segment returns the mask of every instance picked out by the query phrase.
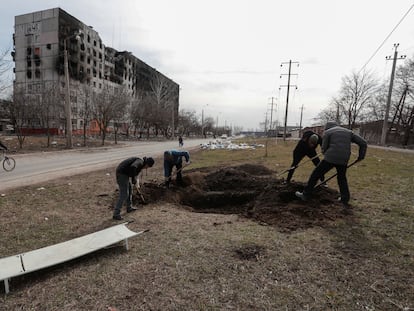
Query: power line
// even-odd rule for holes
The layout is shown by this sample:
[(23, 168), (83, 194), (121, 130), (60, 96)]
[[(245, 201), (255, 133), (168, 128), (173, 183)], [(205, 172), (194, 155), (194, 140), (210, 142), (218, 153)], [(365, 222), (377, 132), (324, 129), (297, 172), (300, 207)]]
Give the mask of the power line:
[(408, 10), (403, 16), (397, 24), (387, 36), (373, 54), (359, 71), (358, 74), (363, 70), (382, 47), (388, 39), (401, 23), (413, 8), (414, 6), (414, 4), (412, 4), (410, 8)]

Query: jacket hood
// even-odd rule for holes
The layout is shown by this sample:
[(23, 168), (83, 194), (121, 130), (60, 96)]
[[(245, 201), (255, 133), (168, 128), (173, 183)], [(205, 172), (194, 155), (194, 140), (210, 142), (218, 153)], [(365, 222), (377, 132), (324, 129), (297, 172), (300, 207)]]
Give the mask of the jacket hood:
[(327, 130), (338, 125), (337, 122), (333, 121), (329, 121), (326, 123), (325, 130)]

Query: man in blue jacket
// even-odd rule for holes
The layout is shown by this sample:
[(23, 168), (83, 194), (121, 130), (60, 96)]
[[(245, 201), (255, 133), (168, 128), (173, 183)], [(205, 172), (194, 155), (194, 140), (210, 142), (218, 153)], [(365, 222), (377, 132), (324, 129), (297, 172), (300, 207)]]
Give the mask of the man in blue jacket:
[(351, 143), (356, 143), (359, 147), (359, 153), (357, 161), (362, 161), (365, 157), (367, 146), (366, 141), (361, 137), (350, 130), (342, 127), (332, 120), (326, 123), (322, 144), (322, 153), (324, 154), (324, 158), (314, 170), (308, 180), (307, 184), (302, 192), (297, 191), (295, 195), (303, 200), (307, 200), (311, 195), (314, 188), (318, 180), (322, 176), (334, 167), (337, 169), (337, 180), (341, 195), (340, 200), (343, 205), (345, 213), (350, 213), (350, 208), (349, 204), (350, 196), (346, 175), (348, 163), (351, 153)]
[(120, 211), (124, 202), (126, 201), (128, 213), (132, 212), (136, 210), (132, 205), (131, 197), (132, 191), (132, 187), (131, 183), (135, 185), (137, 182), (137, 177), (142, 169), (151, 168), (154, 164), (154, 160), (150, 157), (143, 157), (143, 159), (136, 157), (131, 157), (121, 162), (118, 166), (116, 170), (116, 177), (117, 183), (119, 187), (119, 198), (116, 204), (113, 214), (113, 220), (123, 220), (122, 216), (120, 215)]
[(176, 180), (178, 185), (183, 185), (182, 174), (181, 172), (182, 168), (182, 158), (184, 157), (186, 161), (187, 164), (190, 160), (190, 156), (188, 152), (186, 151), (169, 150), (164, 152), (164, 168), (165, 184), (167, 188), (169, 187), (171, 180), (173, 168), (175, 166), (177, 171), (177, 175)]

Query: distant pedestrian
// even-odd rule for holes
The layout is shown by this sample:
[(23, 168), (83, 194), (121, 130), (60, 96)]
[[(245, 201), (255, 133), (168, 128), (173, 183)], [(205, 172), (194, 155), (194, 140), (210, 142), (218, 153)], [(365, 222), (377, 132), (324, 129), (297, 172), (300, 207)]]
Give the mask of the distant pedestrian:
[[(311, 159), (314, 165), (316, 166), (319, 164), (320, 160), (316, 152), (317, 145), (322, 145), (322, 140), (321, 136), (317, 134), (310, 130), (303, 133), (302, 137), (297, 144), (293, 152), (293, 160), (285, 183), (290, 183), (292, 177), (296, 168), (302, 159), (306, 156)], [(324, 176), (322, 176), (320, 181), (324, 181)]]
[(136, 210), (136, 208), (132, 206), (132, 184), (135, 185), (138, 183), (137, 178), (142, 169), (151, 168), (154, 164), (154, 160), (150, 157), (143, 157), (143, 159), (136, 157), (131, 157), (121, 162), (118, 166), (116, 170), (116, 177), (117, 183), (119, 187), (119, 197), (114, 210), (113, 215), (113, 220), (121, 220), (123, 219), (120, 213), (123, 204), (126, 200), (127, 210), (128, 213), (132, 212)]
[(183, 185), (182, 174), (181, 169), (182, 171), (182, 158), (184, 157), (187, 163), (191, 162), (190, 161), (190, 157), (189, 152), (185, 151), (170, 150), (164, 152), (164, 168), (165, 184), (168, 189), (171, 182), (172, 172), (175, 165), (177, 171), (177, 175), (176, 180), (178, 185)]
[(351, 208), (349, 204), (350, 196), (346, 174), (348, 163), (351, 153), (351, 143), (356, 143), (359, 147), (359, 153), (357, 161), (362, 161), (365, 157), (367, 146), (366, 141), (361, 137), (350, 130), (337, 125), (335, 121), (329, 121), (326, 125), (322, 143), (322, 151), (324, 155), (324, 158), (313, 171), (309, 178), (307, 184), (302, 192), (297, 191), (295, 195), (305, 201), (311, 196), (318, 179), (334, 167), (336, 168), (337, 174), (337, 180), (340, 191), (340, 200), (343, 204), (343, 208), (344, 213), (348, 214), (352, 213)]
[(179, 147), (183, 147), (183, 140), (182, 136), (179, 136), (178, 140), (179, 144)]

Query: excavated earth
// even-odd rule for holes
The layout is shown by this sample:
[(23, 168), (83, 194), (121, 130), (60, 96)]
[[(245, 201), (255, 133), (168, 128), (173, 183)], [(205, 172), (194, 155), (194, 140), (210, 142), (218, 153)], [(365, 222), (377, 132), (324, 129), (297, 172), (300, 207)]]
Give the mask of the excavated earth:
[[(292, 231), (317, 226), (324, 226), (340, 218), (346, 217), (342, 213), (342, 208), (338, 201), (339, 193), (335, 190), (323, 187), (316, 188), (313, 197), (308, 201), (304, 202), (295, 197), (295, 191), (303, 189), (304, 184), (293, 182), (289, 184), (284, 184), (282, 179), (276, 178), (276, 173), (261, 165), (245, 164), (233, 167), (209, 168), (186, 171), (183, 175), (184, 185), (179, 186), (174, 183), (167, 189), (164, 185), (155, 183), (146, 183), (142, 186), (141, 191), (146, 203), (156, 203), (167, 202), (181, 205), (194, 212), (209, 213), (237, 214), (254, 220), (264, 225), (269, 225), (277, 227), (283, 231)], [(141, 197), (137, 195), (134, 199), (142, 202)]]

